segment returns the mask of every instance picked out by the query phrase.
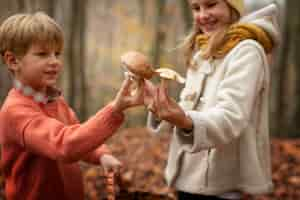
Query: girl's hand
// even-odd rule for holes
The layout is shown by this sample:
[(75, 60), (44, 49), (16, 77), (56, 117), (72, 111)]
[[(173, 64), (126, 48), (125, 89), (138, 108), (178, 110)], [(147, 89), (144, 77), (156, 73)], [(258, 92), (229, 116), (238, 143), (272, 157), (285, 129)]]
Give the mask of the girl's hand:
[(184, 129), (190, 130), (193, 128), (193, 124), (192, 120), (188, 117), (182, 109), (176, 102), (175, 100), (168, 96), (167, 85), (167, 84), (166, 80), (162, 80), (161, 84), (157, 90), (154, 98), (154, 102), (152, 108), (154, 114), (159, 118), (163, 120), (165, 120), (178, 127)]
[(150, 81), (149, 80), (145, 80), (144, 91), (144, 104), (147, 108), (148, 110), (152, 111), (152, 109), (154, 102), (154, 97), (156, 93), (157, 89), (157, 87)]
[[(130, 76), (126, 76), (125, 80), (124, 80), (120, 89), (117, 95), (113, 101), (112, 104), (116, 112), (121, 112), (128, 108), (136, 106), (143, 105), (144, 103), (143, 92), (144, 94), (144, 80), (142, 79), (137, 80), (129, 77)], [(136, 90), (133, 95), (132, 93), (133, 85), (136, 84), (137, 82), (138, 88), (137, 86)]]

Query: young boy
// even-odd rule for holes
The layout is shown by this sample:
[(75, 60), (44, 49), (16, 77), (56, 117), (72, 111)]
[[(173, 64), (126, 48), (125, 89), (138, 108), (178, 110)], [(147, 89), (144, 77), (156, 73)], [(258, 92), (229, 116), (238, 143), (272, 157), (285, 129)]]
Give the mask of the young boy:
[(58, 76), (62, 69), (61, 52), (63, 48), (63, 32), (57, 23), (45, 14), (39, 12), (34, 14), (18, 14), (10, 17), (0, 26), (0, 52), (3, 60), (14, 77), (14, 86), (10, 91), (1, 109), (0, 118), (1, 159), (2, 171), (5, 178), (5, 191), (7, 200), (15, 200), (19, 199), (26, 200), (80, 200), (84, 200), (83, 183), (81, 173), (77, 161), (82, 160), (97, 164), (101, 159), (101, 164), (107, 169), (118, 167), (120, 163), (117, 159), (109, 155), (109, 150), (103, 144), (106, 139), (116, 132), (123, 120), (123, 110), (143, 103), (142, 97), (143, 83), (135, 96), (130, 96), (131, 79), (126, 78), (118, 94), (115, 99), (83, 124), (79, 123), (74, 113), (65, 101), (55, 86)]

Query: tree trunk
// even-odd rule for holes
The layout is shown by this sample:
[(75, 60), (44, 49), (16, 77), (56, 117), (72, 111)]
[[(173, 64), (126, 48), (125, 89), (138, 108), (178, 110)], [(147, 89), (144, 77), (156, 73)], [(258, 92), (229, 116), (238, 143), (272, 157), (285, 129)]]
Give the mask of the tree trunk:
[(86, 102), (87, 90), (85, 80), (85, 72), (84, 67), (85, 59), (84, 61), (85, 48), (84, 44), (85, 34), (85, 17), (86, 1), (84, 2), (80, 0), (72, 0), (72, 10), (71, 17), (69, 41), (68, 45), (69, 75), (69, 98), (68, 100), (71, 107), (75, 109), (79, 115), (80, 120), (86, 118)]
[(189, 31), (191, 28), (193, 24), (193, 19), (190, 8), (188, 2), (189, 1), (183, 0), (180, 1), (180, 6), (182, 13), (185, 24), (184, 23), (185, 27), (185, 31)]
[(294, 108), (295, 112), (294, 116), (292, 120), (292, 123), (294, 127), (293, 126), (291, 134), (296, 134), (298, 137), (300, 134), (300, 82), (300, 58), (299, 54), (300, 50), (300, 40), (299, 36), (300, 32), (300, 20), (299, 22), (300, 15), (299, 11), (300, 5), (300, 1), (292, 0), (288, 1), (287, 2), (287, 8), (288, 12), (287, 17), (289, 23), (288, 28), (290, 38), (291, 36), (290, 42), (292, 42), (293, 46), (293, 47), (289, 49), (292, 50), (292, 59), (291, 61), (293, 65), (294, 63), (295, 69), (295, 84), (296, 88), (295, 93), (295, 103)]
[(88, 1), (79, 1), (80, 7), (80, 13), (76, 13), (80, 16), (79, 18), (80, 22), (79, 41), (80, 45), (79, 49), (80, 53), (79, 52), (80, 58), (79, 63), (79, 67), (81, 79), (80, 86), (81, 94), (81, 98), (80, 113), (81, 119), (85, 120), (87, 117), (87, 105), (88, 89), (86, 86), (86, 75), (85, 71), (86, 67), (85, 59), (86, 41), (85, 43), (86, 33), (85, 29), (86, 25), (86, 10)]
[(160, 61), (161, 49), (165, 40), (165, 33), (162, 29), (162, 24), (164, 21), (164, 13), (166, 5), (166, 1), (164, 0), (156, 0), (156, 11), (154, 28), (155, 30), (153, 46), (152, 51), (153, 58), (153, 62), (154, 66), (158, 66)]
[(141, 22), (142, 25), (144, 25), (146, 21), (146, 4), (145, 0), (136, 0), (138, 1), (139, 9), (139, 18)]
[(285, 96), (288, 95), (286, 91), (287, 84), (289, 84), (288, 80), (288, 74), (289, 62), (288, 62), (290, 43), (290, 38), (288, 32), (288, 23), (284, 21), (282, 31), (282, 42), (278, 48), (276, 55), (279, 55), (274, 58), (275, 62), (273, 66), (274, 68), (272, 71), (271, 93), (270, 104), (270, 120), (271, 122), (270, 127), (272, 135), (280, 136), (284, 133), (284, 129), (287, 129), (289, 125), (287, 124), (288, 120), (288, 110), (286, 104)]

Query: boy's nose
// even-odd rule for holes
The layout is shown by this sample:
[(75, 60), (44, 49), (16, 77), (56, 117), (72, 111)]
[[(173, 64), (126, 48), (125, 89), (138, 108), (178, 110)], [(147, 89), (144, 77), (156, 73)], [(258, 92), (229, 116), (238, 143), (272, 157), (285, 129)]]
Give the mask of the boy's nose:
[(51, 55), (51, 57), (49, 59), (49, 63), (52, 65), (58, 65), (62, 62), (61, 61), (56, 55)]
[(60, 59), (55, 55), (51, 55), (49, 59), (50, 64), (51, 63), (55, 63), (53, 64), (58, 63), (60, 62)]

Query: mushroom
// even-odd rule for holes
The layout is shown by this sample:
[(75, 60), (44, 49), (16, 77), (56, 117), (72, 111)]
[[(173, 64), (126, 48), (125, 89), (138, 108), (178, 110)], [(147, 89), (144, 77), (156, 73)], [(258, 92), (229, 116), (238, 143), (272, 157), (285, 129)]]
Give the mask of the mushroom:
[(179, 74), (175, 71), (169, 68), (159, 68), (156, 70), (155, 71), (160, 77), (164, 79), (173, 80), (182, 84), (185, 83), (185, 78), (184, 78)]
[(121, 56), (121, 61), (124, 68), (125, 66), (125, 70), (131, 72), (131, 75), (135, 75), (138, 77), (147, 79), (151, 79), (155, 73), (154, 70), (151, 65), (146, 56), (138, 52), (134, 51), (129, 51)]
[(155, 70), (154, 70), (149, 61), (147, 57), (141, 53), (134, 51), (129, 51), (121, 56), (121, 60), (122, 64), (126, 71), (130, 73), (133, 76), (139, 78), (151, 79), (153, 77), (157, 75), (161, 78), (163, 79), (172, 80), (176, 81), (180, 83), (185, 83), (185, 79), (179, 74), (175, 71), (169, 68), (159, 68)]

